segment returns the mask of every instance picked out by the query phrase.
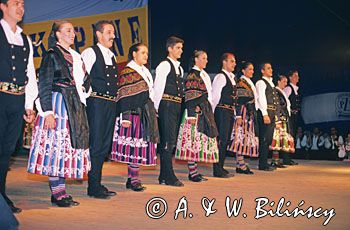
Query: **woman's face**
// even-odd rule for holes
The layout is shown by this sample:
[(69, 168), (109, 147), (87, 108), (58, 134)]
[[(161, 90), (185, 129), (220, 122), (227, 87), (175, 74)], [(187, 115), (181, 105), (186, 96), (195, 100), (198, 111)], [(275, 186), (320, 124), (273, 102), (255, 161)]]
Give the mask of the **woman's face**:
[(283, 79), (278, 80), (278, 86), (280, 89), (284, 89), (286, 86), (288, 82), (286, 77), (281, 78)]
[(59, 31), (56, 32), (56, 35), (58, 39), (58, 41), (61, 45), (66, 46), (72, 46), (70, 45), (74, 44), (75, 34), (74, 28), (72, 24), (70, 23), (65, 23), (61, 25)]
[(148, 59), (148, 48), (146, 46), (142, 45), (138, 47), (138, 51), (137, 52), (133, 52), (133, 60), (139, 65), (145, 65), (147, 63)]
[(250, 64), (251, 65), (246, 66), (248, 67), (242, 70), (242, 71), (244, 75), (245, 76), (249, 78), (252, 78), (254, 73), (254, 66)]
[(208, 64), (208, 59), (207, 54), (203, 52), (204, 53), (202, 53), (197, 57), (195, 59), (195, 65), (201, 69), (201, 70), (205, 68), (206, 68), (207, 62)]

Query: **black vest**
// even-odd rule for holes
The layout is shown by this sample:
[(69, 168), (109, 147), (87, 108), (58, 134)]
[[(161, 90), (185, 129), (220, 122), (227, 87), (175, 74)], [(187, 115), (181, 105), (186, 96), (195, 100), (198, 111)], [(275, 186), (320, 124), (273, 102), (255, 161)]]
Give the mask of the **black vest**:
[(262, 79), (266, 85), (265, 96), (266, 94), (267, 107), (267, 111), (270, 117), (270, 118), (274, 118), (276, 114), (276, 110), (279, 102), (279, 99), (275, 88), (271, 87), (271, 86), (268, 81), (263, 78)]
[(220, 72), (225, 76), (226, 80), (226, 85), (224, 86), (222, 90), (220, 99), (219, 104), (224, 104), (228, 105), (233, 106), (237, 103), (234, 102), (237, 100), (234, 100), (236, 96), (235, 93), (236, 87), (234, 86), (233, 85), (230, 79), (227, 74), (223, 71)]
[(92, 91), (95, 92), (108, 95), (115, 96), (117, 95), (118, 70), (117, 65), (114, 58), (112, 56), (112, 65), (106, 65), (104, 59), (103, 55), (100, 49), (97, 45), (91, 47), (94, 51), (96, 55), (96, 60), (90, 72)]
[(24, 46), (20, 46), (9, 44), (6, 37), (5, 32), (3, 28), (0, 23), (0, 82), (7, 82), (15, 84), (21, 86), (26, 85), (28, 81), (27, 72), (27, 68), (29, 56), (30, 49), (28, 40), (26, 36), (22, 33), (21, 34), (23, 41)]
[(184, 85), (183, 78), (181, 78), (181, 69), (179, 66), (179, 74), (176, 74), (175, 67), (171, 61), (170, 61), (167, 57), (165, 61), (168, 61), (171, 67), (171, 69), (168, 75), (167, 76), (166, 85), (164, 90), (164, 94), (168, 94), (168, 95), (180, 97), (182, 98), (184, 94)]
[(289, 99), (291, 103), (291, 110), (294, 112), (299, 112), (301, 108), (301, 100), (299, 94), (297, 95), (295, 94), (294, 89), (289, 83), (288, 85), (291, 89), (291, 93), (289, 97)]

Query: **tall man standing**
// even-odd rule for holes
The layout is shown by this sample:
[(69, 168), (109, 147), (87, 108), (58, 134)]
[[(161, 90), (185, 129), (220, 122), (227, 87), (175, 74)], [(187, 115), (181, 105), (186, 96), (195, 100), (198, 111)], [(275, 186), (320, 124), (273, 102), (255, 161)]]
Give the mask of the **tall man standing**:
[(23, 33), (21, 28), (17, 24), (22, 20), (24, 13), (24, 0), (0, 0), (0, 6), (3, 16), (0, 22), (0, 190), (1, 194), (14, 213), (18, 213), (22, 210), (15, 206), (6, 194), (5, 190), (7, 173), (9, 165), (10, 158), (15, 149), (18, 138), (20, 137), (22, 125), (22, 118), (30, 124), (35, 118), (35, 114), (33, 110), (33, 103), (37, 96), (38, 90), (33, 59), (33, 51), (32, 44), (29, 38)]
[(275, 125), (276, 111), (278, 103), (278, 99), (277, 94), (275, 91), (275, 86), (272, 79), (273, 73), (272, 67), (270, 63), (263, 63), (260, 67), (262, 75), (262, 78), (256, 83), (256, 87), (258, 95), (258, 111), (259, 133), (259, 170), (272, 171), (276, 169), (276, 168), (268, 165), (268, 157), (269, 147), (272, 142), (273, 133)]
[(236, 64), (235, 56), (231, 53), (224, 53), (221, 58), (222, 69), (220, 73), (215, 76), (212, 86), (213, 104), (213, 109), (215, 117), (215, 121), (219, 132), (218, 142), (219, 146), (219, 162), (213, 164), (213, 176), (221, 178), (228, 178), (230, 174), (228, 171), (223, 168), (227, 150), (227, 146), (230, 139), (232, 129), (235, 117), (235, 86), (236, 84), (235, 79), (235, 75), (233, 74)]
[(91, 169), (88, 174), (88, 186), (87, 193), (89, 196), (101, 199), (107, 199), (117, 194), (108, 190), (105, 186), (101, 184), (101, 180), (103, 164), (106, 157), (110, 151), (111, 147), (116, 116), (117, 73), (117, 65), (114, 53), (110, 49), (113, 45), (115, 34), (114, 26), (112, 22), (103, 20), (96, 23), (94, 38), (97, 44), (83, 51), (82, 55), (87, 71), (90, 75), (91, 79), (92, 92), (87, 102), (87, 112), (90, 131), (89, 139), (90, 145)]
[(159, 117), (158, 121), (161, 141), (159, 149), (160, 149), (160, 167), (159, 184), (181, 187), (183, 184), (176, 176), (173, 169), (172, 160), (172, 155), (175, 150), (181, 117), (183, 93), (183, 70), (178, 59), (180, 59), (183, 52), (183, 45), (184, 41), (182, 39), (172, 36), (167, 39), (166, 43), (166, 47), (168, 55), (166, 59), (159, 64), (156, 69), (156, 76), (154, 84), (155, 97), (154, 101), (155, 107), (158, 112)]

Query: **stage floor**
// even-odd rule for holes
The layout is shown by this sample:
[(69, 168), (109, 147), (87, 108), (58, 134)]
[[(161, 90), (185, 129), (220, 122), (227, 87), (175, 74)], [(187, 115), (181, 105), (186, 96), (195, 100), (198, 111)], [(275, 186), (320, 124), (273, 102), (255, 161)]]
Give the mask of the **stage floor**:
[[(210, 180), (198, 183), (188, 181), (186, 164), (178, 163), (174, 164), (177, 175), (184, 182), (185, 186), (180, 188), (158, 185), (159, 166), (150, 168), (142, 167), (141, 172), (141, 179), (148, 190), (139, 193), (124, 189), (127, 169), (125, 165), (107, 162), (104, 166), (103, 182), (111, 190), (115, 191), (119, 194), (109, 200), (101, 200), (90, 198), (86, 195), (87, 181), (80, 184), (69, 182), (67, 189), (80, 204), (78, 207), (62, 208), (51, 206), (49, 189), (46, 177), (33, 175), (26, 173), (26, 157), (16, 157), (8, 176), (7, 193), (23, 211), (16, 216), (20, 223), (20, 229), (46, 229), (76, 229), (80, 230), (119, 229), (223, 229), (279, 229), (283, 228), (296, 229), (322, 229), (324, 223), (328, 223), (324, 229), (350, 229), (350, 162), (339, 162), (298, 160), (299, 165), (290, 167), (272, 172), (265, 172), (256, 170), (257, 161), (251, 161), (251, 167), (256, 175), (237, 175), (228, 179), (212, 178), (212, 165), (200, 165), (199, 171)], [(146, 210), (147, 203), (152, 199), (158, 197), (167, 203), (167, 212), (159, 219), (152, 219), (148, 215), (160, 216), (164, 210), (164, 206), (160, 205), (160, 212), (156, 213), (158, 207), (154, 202), (150, 202), (148, 214)], [(293, 211), (298, 206), (306, 212), (311, 205), (313, 210), (309, 216), (287, 217), (285, 210)], [(232, 204), (236, 199), (238, 208), (242, 197), (241, 209), (237, 209), (237, 217), (234, 213), (229, 217), (232, 208)], [(232, 158), (227, 158), (226, 167), (229, 171), (233, 172), (235, 168)], [(205, 207), (209, 210), (210, 202), (215, 201), (211, 207), (216, 213), (206, 216), (206, 212), (202, 205), (202, 200)], [(264, 197), (270, 201), (264, 206)], [(175, 221), (176, 210), (178, 210), (178, 215)], [(278, 217), (278, 209), (282, 217)], [(273, 216), (267, 214), (268, 209)], [(278, 204), (283, 205), (279, 210)]]

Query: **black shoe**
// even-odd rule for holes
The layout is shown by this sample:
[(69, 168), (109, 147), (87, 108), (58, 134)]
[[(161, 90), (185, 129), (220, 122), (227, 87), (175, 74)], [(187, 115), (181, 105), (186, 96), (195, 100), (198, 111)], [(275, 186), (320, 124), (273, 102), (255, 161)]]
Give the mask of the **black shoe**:
[(167, 180), (159, 180), (159, 184), (163, 185), (167, 185), (177, 187), (182, 187), (185, 185), (179, 180), (174, 181), (176, 182), (170, 182), (172, 183), (165, 181)]
[(223, 168), (222, 169), (225, 174), (230, 174), (229, 171)]
[(220, 178), (229, 178), (233, 176), (234, 175), (227, 174), (223, 174), (225, 173), (219, 174), (215, 173), (214, 172), (213, 177)]
[(140, 182), (133, 184), (132, 185), (131, 180), (129, 177), (126, 183), (126, 188), (129, 189), (130, 189), (137, 192), (141, 192), (145, 190), (147, 188), (145, 187), (140, 183), (142, 182)]
[(296, 161), (291, 160), (291, 165), (298, 165), (298, 162), (294, 162)]
[(114, 196), (118, 194), (117, 193), (113, 191), (108, 190), (103, 184), (102, 187), (104, 191), (106, 194), (106, 195), (110, 196)]
[(236, 168), (236, 173), (243, 174), (251, 175), (255, 173), (251, 171), (249, 167), (248, 167), (244, 170), (240, 168)]
[(15, 206), (13, 205), (15, 204), (8, 204), (12, 212), (12, 213), (17, 214), (23, 211), (22, 210), (22, 209)]
[(188, 178), (190, 181), (195, 182), (202, 182), (203, 181), (199, 175), (197, 175), (193, 177), (192, 178), (189, 174)]
[(203, 181), (208, 181), (208, 179), (203, 177), (202, 174), (198, 174), (198, 175), (201, 179)]
[(88, 190), (87, 195), (94, 198), (99, 199), (110, 199), (110, 197), (106, 192), (104, 189), (100, 189), (99, 191), (95, 191), (93, 192)]
[(69, 200), (71, 202), (71, 206), (78, 206), (80, 203), (72, 199), (74, 198), (70, 195), (68, 195), (65, 199)]
[(72, 204), (68, 197), (60, 199), (61, 200), (58, 200), (52, 196), (51, 197), (51, 202), (52, 204), (57, 206), (60, 207), (71, 207), (72, 205)]
[(284, 164), (278, 163), (273, 162), (272, 164), (271, 162), (271, 166), (277, 168), (286, 168), (286, 166), (282, 165)]
[(265, 167), (259, 167), (258, 169), (262, 171), (273, 171), (277, 168), (267, 166)]

